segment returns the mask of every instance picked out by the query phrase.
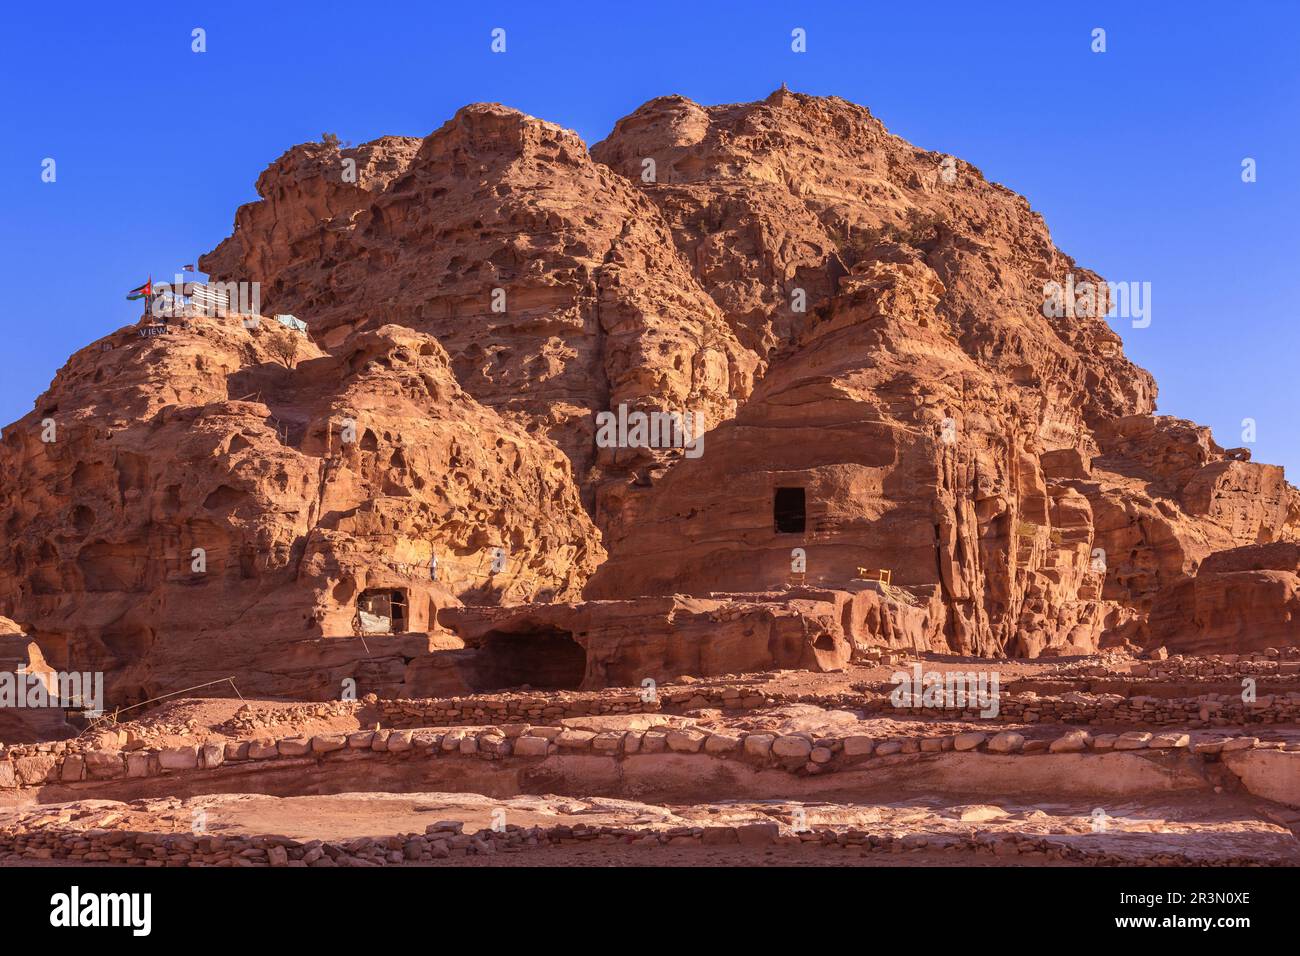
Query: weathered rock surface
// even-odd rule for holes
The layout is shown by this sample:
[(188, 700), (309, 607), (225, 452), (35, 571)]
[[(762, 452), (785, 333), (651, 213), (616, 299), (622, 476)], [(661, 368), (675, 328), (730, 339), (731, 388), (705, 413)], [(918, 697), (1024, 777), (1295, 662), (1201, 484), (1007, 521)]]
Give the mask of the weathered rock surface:
[(1218, 653), (1243, 653), (1296, 644), (1300, 635), (1300, 546), (1290, 541), (1218, 551), (1205, 559), (1194, 576), (1178, 579), (1160, 590), (1153, 599), (1150, 614), (1142, 626), (1141, 640), (1151, 646), (1164, 646), (1176, 653), (1189, 654)]
[[(894, 598), (924, 605), (938, 591), (947, 610), (941, 645), (970, 653), (1035, 652), (1047, 643), (1094, 645), (1103, 625), (1099, 594), (1102, 576), (1091, 568), (1092, 516), (1083, 494), (1045, 479), (1034, 455), (1038, 400), (1010, 405), (992, 374), (967, 354), (933, 311), (943, 286), (918, 252), (894, 245), (887, 253), (895, 260), (854, 268), (841, 293), (765, 377), (735, 420), (711, 432), (705, 456), (678, 463), (656, 488), (625, 503), (636, 511), (625, 536), (607, 536), (611, 557), (586, 587), (589, 597), (610, 597), (644, 593), (768, 590), (789, 578), (793, 548), (805, 549), (809, 579), (825, 587), (849, 583), (861, 567), (891, 570)], [(778, 488), (801, 488), (807, 505), (804, 530), (785, 534), (774, 527), (773, 502)]]
[[(877, 646), (996, 656), (1076, 653), (1114, 642), (1220, 651), (1296, 643), (1297, 562), (1238, 567), (1222, 555), (1297, 539), (1300, 496), (1278, 469), (1216, 444), (1204, 427), (1155, 414), (1155, 382), (1123, 356), (1119, 338), (1099, 312), (1058, 316), (1043, 307), (1047, 282), (1102, 282), (1059, 250), (1028, 202), (963, 163), (894, 138), (864, 107), (782, 91), (759, 103), (704, 108), (678, 96), (653, 100), (626, 118), (590, 154), (575, 133), (498, 105), (470, 105), (424, 139), (385, 137), (352, 149), (312, 143), (290, 149), (257, 179), (260, 200), (238, 210), (234, 234), (200, 262), (217, 280), (261, 282), (264, 312), (293, 312), (309, 322), (310, 340), (268, 321), (250, 330), (237, 318), (195, 320), (150, 340), (124, 328), (74, 355), (30, 414), (4, 431), (0, 611), (18, 621), (51, 667), (106, 670), (111, 704), (237, 673), (248, 691), (334, 697), (345, 676), (379, 692), (430, 693), (520, 680), (521, 668), (483, 649), (530, 634), (518, 652), (558, 686), (773, 667), (837, 668), (851, 651)], [(596, 448), (594, 415), (618, 407), (703, 413), (709, 425), (701, 458), (639, 448)], [(398, 593), (406, 636), (353, 640), (357, 598), (366, 590)], [(777, 489), (802, 492), (801, 527), (777, 526)]]
[[(1151, 377), (1121, 356), (1118, 338), (1101, 319), (1072, 317), (1053, 320), (1042, 315), (1043, 282), (1079, 269), (1053, 246), (1045, 224), (1021, 196), (985, 180), (977, 169), (957, 159), (922, 150), (891, 134), (867, 109), (835, 97), (820, 98), (779, 90), (761, 102), (704, 108), (678, 95), (652, 100), (618, 123), (609, 138), (593, 147), (592, 154), (639, 185), (662, 210), (688, 260), (744, 341), (763, 356), (793, 340), (814, 318), (814, 308), (841, 291), (837, 285), (851, 268), (877, 260), (882, 239), (921, 250), (940, 282), (939, 319), (967, 349), (1000, 374), (1012, 388), (1034, 390), (1041, 405), (1044, 437), (1073, 438), (1084, 417), (1151, 411), (1156, 393)], [(807, 292), (807, 312), (794, 311), (791, 294), (797, 287)], [(643, 182), (645, 159), (655, 159), (655, 183)]]
[[(52, 667), (107, 671), (110, 701), (136, 699), (228, 675), (252, 692), (337, 695), (341, 677), (356, 677), (360, 657), (362, 683), (402, 683), (407, 660), (430, 649), (428, 637), (366, 651), (353, 636), (357, 594), (370, 587), (400, 591), (407, 601), (406, 631), (428, 632), (438, 607), (468, 601), (573, 596), (601, 555), (598, 536), (581, 507), (567, 461), (556, 449), (469, 398), (455, 382), (444, 350), (428, 335), (391, 325), (367, 332), (328, 354), (273, 322), (251, 330), (229, 317), (199, 320), (150, 340), (124, 329), (72, 356), (34, 412), (5, 430), (0, 466), (7, 478), (0, 500), (8, 546), (0, 554), (0, 607), (28, 627)], [(296, 357), (286, 361), (276, 345), (298, 337)], [(501, 573), (490, 567), (497, 546), (507, 554)], [(44, 422), (53, 422), (52, 441), (43, 441)], [(431, 580), (430, 561), (439, 556), (437, 580)]]
[[(257, 183), (262, 200), (240, 208), (233, 236), (199, 262), (216, 278), (262, 282), (264, 300), (272, 309), (307, 316), (317, 340), (332, 349), (354, 331), (392, 323), (435, 335), (450, 355), (456, 379), (475, 399), (551, 437), (572, 460), (575, 474), (588, 492), (597, 478), (594, 412), (618, 406), (701, 411), (711, 423), (729, 416), (751, 388), (755, 358), (734, 339), (718, 308), (696, 282), (653, 204), (622, 177), (588, 157), (586, 146), (575, 133), (496, 104), (470, 105), (422, 141), (390, 137), (343, 152), (320, 143), (294, 147), (262, 174)], [(346, 181), (346, 160), (356, 160), (356, 182)]]
[[(597, 516), (612, 556), (586, 588), (590, 596), (771, 588), (787, 577), (793, 547), (806, 550), (809, 581), (843, 585), (859, 567), (885, 568), (922, 602), (938, 589), (945, 608), (942, 643), (959, 652), (1018, 655), (1094, 649), (1108, 630), (1116, 641), (1132, 636), (1158, 589), (1189, 574), (1212, 551), (1296, 534), (1297, 495), (1274, 466), (1252, 464), (1241, 450), (1225, 451), (1193, 424), (1154, 416), (1155, 382), (1125, 359), (1101, 312), (1052, 317), (1044, 305), (1046, 282), (1102, 282), (1056, 249), (1040, 217), (1021, 199), (957, 160), (917, 149), (889, 134), (867, 110), (842, 101), (797, 95), (782, 89), (762, 103), (704, 108), (677, 96), (652, 101), (621, 122), (593, 154), (631, 178), (660, 206), (688, 260), (741, 339), (767, 362), (753, 395), (732, 420), (708, 435), (707, 455), (679, 463), (654, 487), (604, 488)], [(805, 490), (807, 530), (793, 535), (773, 531), (773, 495), (779, 486)], [(654, 183), (639, 174), (654, 159)]]
[(45, 660), (38, 643), (12, 620), (0, 616), (0, 680), (6, 681), (15, 698), (0, 705), (0, 741), (57, 739), (74, 735), (76, 730), (66, 721), (64, 711), (57, 707), (39, 707), (25, 706), (28, 695), (29, 682), (39, 682), (51, 697), (57, 698), (59, 691), (57, 676)]
[(854, 643), (842, 624), (853, 616), (844, 612), (850, 595), (812, 594), (796, 597), (773, 594), (748, 599), (663, 597), (625, 601), (539, 604), (511, 607), (448, 607), (439, 614), (439, 622), (453, 631), (468, 645), (457, 670), (464, 686), (448, 686), (449, 693), (526, 684), (539, 689), (594, 688), (612, 685), (640, 687), (644, 680), (664, 681), (685, 675), (708, 676), (774, 667), (825, 671), (843, 667), (850, 659)]

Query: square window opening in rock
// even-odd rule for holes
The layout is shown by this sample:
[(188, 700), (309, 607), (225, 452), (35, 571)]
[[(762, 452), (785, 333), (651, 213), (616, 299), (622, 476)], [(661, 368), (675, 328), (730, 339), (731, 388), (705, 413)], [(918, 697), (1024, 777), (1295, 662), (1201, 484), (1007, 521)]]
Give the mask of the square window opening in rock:
[(400, 589), (368, 589), (359, 593), (357, 601), (357, 630), (363, 634), (385, 634), (404, 633), (407, 628), (407, 600), (405, 591)]
[(806, 525), (806, 503), (805, 488), (776, 488), (774, 498), (774, 514), (775, 532), (780, 533), (804, 533)]

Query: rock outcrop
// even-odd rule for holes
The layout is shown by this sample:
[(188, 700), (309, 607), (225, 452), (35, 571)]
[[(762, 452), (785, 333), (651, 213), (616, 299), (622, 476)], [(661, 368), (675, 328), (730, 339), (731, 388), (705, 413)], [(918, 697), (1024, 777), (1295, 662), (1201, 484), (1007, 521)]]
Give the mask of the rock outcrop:
[[(1025, 640), (1024, 654), (1050, 643), (1094, 646), (1102, 626), (1101, 573), (1091, 567), (1092, 523), (1087, 499), (1073, 488), (1046, 480), (1035, 454), (1038, 404), (1011, 402), (991, 373), (968, 355), (934, 311), (944, 286), (918, 253), (896, 245), (884, 253), (893, 259), (856, 267), (841, 284), (841, 292), (766, 376), (736, 419), (709, 434), (706, 455), (678, 463), (657, 488), (623, 505), (634, 510), (626, 537), (608, 537), (611, 557), (587, 586), (588, 595), (769, 589), (788, 581), (795, 547), (803, 550), (810, 579), (823, 587), (851, 581), (860, 567), (891, 570), (893, 586), (908, 589), (923, 604), (939, 591), (947, 608), (946, 645), (965, 653), (999, 654)], [(805, 507), (798, 530), (774, 526), (773, 503), (782, 488), (798, 490)]]
[(664, 598), (638, 601), (447, 609), (440, 617), (475, 652), (468, 670), (470, 690), (526, 684), (541, 689), (569, 689), (641, 685), (643, 680), (665, 681), (687, 675), (709, 676), (775, 667), (826, 671), (846, 665), (853, 649), (840, 627), (834, 602), (773, 595), (764, 600)]
[[(1155, 382), (1127, 359), (1105, 316), (1109, 287), (1058, 249), (1029, 203), (961, 161), (906, 144), (861, 106), (782, 90), (758, 103), (704, 108), (680, 97), (657, 98), (624, 119), (590, 152), (573, 132), (498, 105), (470, 105), (424, 139), (385, 137), (352, 149), (319, 142), (292, 147), (257, 179), (258, 200), (237, 211), (234, 233), (200, 261), (215, 280), (260, 283), (264, 312), (291, 312), (309, 322), (310, 338), (268, 320), (194, 318), (150, 339), (124, 328), (74, 354), (30, 415), (4, 430), (0, 611), (20, 622), (51, 666), (106, 670), (111, 704), (233, 675), (251, 692), (337, 697), (339, 679), (363, 669), (370, 686), (389, 693), (492, 680), (474, 675), (484, 634), (522, 628), (585, 632), (582, 683), (763, 666), (828, 668), (863, 646), (924, 649), (990, 656), (1076, 653), (1124, 642), (1206, 650), (1294, 643), (1295, 567), (1226, 568), (1221, 552), (1297, 539), (1300, 496), (1278, 469), (1216, 444), (1204, 427), (1155, 414)], [(597, 443), (596, 415), (619, 408), (703, 414), (703, 452)], [(1045, 305), (1048, 285), (1096, 283), (1092, 305), (1064, 314)], [(707, 625), (717, 602), (749, 608), (738, 638)]]
[(1241, 654), (1296, 644), (1300, 625), (1300, 545), (1290, 541), (1218, 551), (1204, 560), (1195, 575), (1176, 580), (1159, 591), (1153, 599), (1150, 614), (1144, 622), (1140, 642), (1155, 647), (1164, 646), (1171, 652), (1191, 655), (1209, 652)]
[[(57, 706), (47, 706), (50, 702), (61, 703), (58, 680), (43, 657), (39, 644), (8, 618), (0, 617), (0, 741), (52, 740), (71, 736), (76, 732), (67, 721), (64, 710)], [(45, 696), (32, 695), (37, 683), (45, 690)]]
[[(1042, 438), (1059, 445), (1074, 439), (1087, 418), (1152, 411), (1156, 388), (1150, 375), (1123, 358), (1118, 336), (1097, 316), (1044, 317), (1043, 284), (1074, 273), (1078, 279), (1101, 280), (1055, 248), (1044, 222), (1023, 197), (988, 181), (968, 162), (917, 148), (890, 133), (867, 109), (835, 97), (819, 98), (779, 90), (760, 102), (705, 108), (679, 96), (654, 99), (617, 124), (610, 137), (593, 147), (593, 156), (634, 181), (659, 206), (704, 288), (715, 298), (742, 340), (764, 357), (794, 339), (813, 317), (814, 308), (836, 294), (845, 272), (878, 259), (882, 239), (920, 250), (943, 287), (934, 311), (965, 349), (991, 368), (1009, 388), (1034, 392), (1041, 407)], [(646, 159), (654, 160), (654, 182), (643, 179)], [(795, 291), (803, 290), (806, 309), (798, 312)]]
[[(1041, 218), (1023, 200), (957, 159), (919, 150), (892, 135), (863, 107), (781, 91), (760, 103), (705, 108), (677, 96), (652, 101), (625, 119), (592, 153), (642, 186), (672, 225), (674, 238), (742, 341), (763, 358), (759, 384), (736, 418), (708, 435), (708, 454), (676, 465), (658, 488), (606, 487), (596, 512), (612, 556), (587, 588), (592, 597), (770, 587), (787, 576), (793, 547), (807, 551), (808, 573), (824, 586), (849, 579), (857, 566), (886, 569), (923, 599), (939, 587), (947, 608), (946, 643), (955, 651), (994, 655), (1094, 649), (1106, 631), (1124, 640), (1161, 588), (1188, 575), (1213, 551), (1295, 535), (1296, 494), (1276, 467), (1250, 463), (1248, 453), (1221, 449), (1203, 428), (1154, 415), (1155, 383), (1122, 355), (1119, 338), (1106, 324), (1108, 285), (1055, 248)], [(1099, 286), (1094, 307), (1059, 316), (1045, 304), (1047, 285), (1070, 281)], [(807, 500), (806, 530), (788, 535), (772, 529), (777, 487), (800, 489)]]
[(450, 355), (455, 378), (475, 399), (550, 437), (569, 457), (588, 497), (611, 454), (597, 459), (593, 413), (616, 406), (700, 411), (712, 422), (729, 417), (751, 388), (755, 359), (735, 340), (716, 305), (696, 282), (653, 204), (621, 176), (589, 158), (585, 144), (572, 132), (499, 105), (468, 106), (421, 142), (389, 137), (350, 150), (312, 143), (292, 148), (257, 179), (260, 200), (239, 209), (234, 235), (199, 262), (216, 279), (260, 282), (267, 307), (309, 317), (313, 335), (331, 350), (356, 331), (393, 323), (435, 336)]
[(0, 605), (36, 637), (52, 667), (105, 670), (111, 700), (127, 701), (229, 675), (253, 693), (300, 692), (335, 654), (353, 660), (376, 656), (354, 638), (358, 599), (366, 590), (398, 595), (405, 607), (399, 631), (428, 632), (438, 607), (460, 602), (572, 597), (603, 555), (598, 536), (581, 506), (568, 462), (555, 448), (471, 399), (455, 382), (446, 353), (430, 336), (392, 325), (361, 333), (329, 354), (274, 321), (250, 329), (237, 317), (195, 319), (151, 339), (123, 329), (73, 355), (33, 413), (6, 429), (0, 462), (7, 479), (0, 505), (8, 540), (0, 559)]

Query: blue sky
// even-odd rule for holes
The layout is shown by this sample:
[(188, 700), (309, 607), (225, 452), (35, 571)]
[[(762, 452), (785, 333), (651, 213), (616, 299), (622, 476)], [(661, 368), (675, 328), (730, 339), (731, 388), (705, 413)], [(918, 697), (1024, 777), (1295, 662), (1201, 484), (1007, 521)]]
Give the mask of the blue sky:
[[(229, 235), (236, 206), (255, 198), (253, 180), (283, 149), (329, 130), (356, 143), (385, 134), (425, 135), (470, 101), (499, 101), (577, 130), (591, 144), (649, 97), (678, 92), (706, 104), (759, 99), (784, 82), (796, 91), (841, 96), (868, 106), (892, 131), (925, 148), (956, 154), (1025, 196), (1043, 214), (1059, 246), (1109, 279), (1152, 283), (1152, 323), (1145, 330), (1114, 320), (1129, 355), (1157, 376), (1161, 411), (1211, 425), (1221, 445), (1240, 445), (1242, 418), (1257, 420), (1256, 460), (1285, 464), (1292, 481), (1300, 477), (1297, 226), (1300, 221), (1300, 4), (1279, 0), (1250, 3), (844, 3), (443, 3), (327, 2), (168, 4), (10, 3), (0, 15), (0, 72), (6, 105), (0, 131), (0, 255), (6, 351), (0, 385), (0, 422), (24, 415), (70, 353), (139, 315), (123, 294), (150, 273), (162, 279)], [(489, 51), (492, 28), (506, 29), (506, 54)], [(807, 30), (808, 52), (791, 53), (790, 31)], [(207, 53), (190, 52), (193, 28), (206, 29)], [(1258, 182), (1240, 181), (1244, 157), (1257, 160)], [(1106, 29), (1107, 52), (1091, 53), (1091, 30)], [(57, 182), (41, 182), (42, 160), (56, 159)]]

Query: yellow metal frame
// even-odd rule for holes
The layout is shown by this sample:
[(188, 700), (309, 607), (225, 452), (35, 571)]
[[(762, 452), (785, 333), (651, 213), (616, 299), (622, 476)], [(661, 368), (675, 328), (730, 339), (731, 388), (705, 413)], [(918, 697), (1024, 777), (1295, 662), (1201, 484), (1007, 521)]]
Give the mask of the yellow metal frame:
[(877, 581), (892, 586), (892, 569), (872, 569), (859, 567), (857, 570), (858, 578), (862, 580)]

